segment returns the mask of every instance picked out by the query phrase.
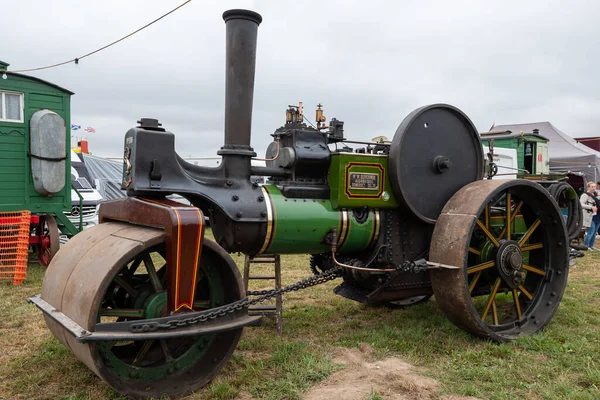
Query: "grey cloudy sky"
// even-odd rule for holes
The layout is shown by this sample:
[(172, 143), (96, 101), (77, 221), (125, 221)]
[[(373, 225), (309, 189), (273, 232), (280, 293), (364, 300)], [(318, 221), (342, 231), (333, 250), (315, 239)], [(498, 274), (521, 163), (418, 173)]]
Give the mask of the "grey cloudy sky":
[[(382, 134), (391, 139), (398, 125), (409, 112), (425, 104), (443, 102), (457, 106), (469, 116), (480, 131), (487, 131), (492, 124), (549, 121), (573, 137), (600, 135), (600, 67), (600, 1), (511, 0), (499, 2), (455, 0), (451, 1), (217, 1), (195, 0), (158, 23), (119, 44), (74, 64), (31, 74), (76, 92), (72, 99), (72, 123), (94, 127), (98, 133), (88, 135), (92, 152), (101, 156), (120, 156), (124, 134), (141, 117), (158, 118), (168, 130), (175, 132), (177, 150), (182, 156), (213, 157), (222, 143), (224, 91), (224, 51), (225, 27), (220, 15), (228, 8), (249, 8), (264, 16), (259, 32), (252, 143), (258, 153), (263, 155), (273, 130), (282, 124), (286, 106), (303, 100), (308, 118), (314, 119), (313, 106), (320, 102), (325, 105), (325, 116), (344, 120), (346, 137), (363, 141)], [(2, 32), (0, 59), (11, 64), (10, 69), (37, 67), (74, 58), (104, 45), (136, 29), (183, 2), (179, 0), (140, 0), (66, 1), (20, 0), (1, 4)]]

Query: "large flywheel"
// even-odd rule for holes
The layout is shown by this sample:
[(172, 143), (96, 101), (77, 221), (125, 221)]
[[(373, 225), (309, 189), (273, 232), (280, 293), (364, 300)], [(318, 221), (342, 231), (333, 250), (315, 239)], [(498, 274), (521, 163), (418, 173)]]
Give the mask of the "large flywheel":
[(455, 107), (444, 104), (435, 104), (416, 109), (403, 120), (394, 136), (389, 153), (390, 180), (395, 197), (403, 208), (427, 223), (435, 223), (446, 202), (462, 187), (483, 177), (484, 167), (483, 151), (479, 135), (474, 125), (464, 113)]
[(441, 309), (455, 325), (478, 336), (503, 341), (540, 331), (549, 323), (557, 309), (566, 287), (568, 271), (568, 239), (562, 215), (549, 193), (538, 184), (522, 180), (502, 181), (486, 180), (472, 183), (458, 191), (445, 206), (435, 226), (430, 249), (430, 261), (461, 267), (456, 270), (431, 271), (431, 279), (434, 293)]
[[(97, 323), (133, 321), (163, 317), (167, 315), (166, 271), (164, 234), (162, 230), (121, 223), (108, 222), (81, 232), (68, 242), (52, 261), (42, 286), (42, 298), (87, 330), (93, 332)], [(64, 328), (46, 315), (46, 323), (55, 336), (94, 372), (122, 394), (136, 398), (175, 396), (192, 391), (208, 383), (231, 356), (241, 335), (242, 328), (211, 334), (144, 340), (122, 340), (79, 342)], [(239, 300), (244, 292), (239, 271), (227, 253), (213, 242), (205, 239), (198, 271), (193, 306), (195, 312), (224, 305)]]

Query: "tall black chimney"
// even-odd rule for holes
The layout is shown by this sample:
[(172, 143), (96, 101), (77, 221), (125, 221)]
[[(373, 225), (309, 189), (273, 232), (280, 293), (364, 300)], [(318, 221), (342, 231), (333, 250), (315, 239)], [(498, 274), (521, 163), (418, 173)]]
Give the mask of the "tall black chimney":
[(218, 153), (222, 155), (235, 155), (253, 157), (257, 155), (250, 146), (254, 82), (258, 25), (262, 22), (262, 18), (258, 13), (247, 10), (234, 9), (223, 12), (223, 18), (226, 24), (226, 83), (225, 114), (224, 145)]

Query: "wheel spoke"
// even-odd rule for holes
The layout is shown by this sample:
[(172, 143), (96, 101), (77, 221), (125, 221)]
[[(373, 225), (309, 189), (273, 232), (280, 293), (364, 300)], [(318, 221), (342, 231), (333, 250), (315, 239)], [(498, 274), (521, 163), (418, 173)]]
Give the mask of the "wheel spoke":
[(477, 220), (476, 220), (477, 225), (484, 233), (489, 239), (496, 247), (499, 247), (499, 242), (487, 228), (487, 227), (482, 224), (481, 221)]
[(518, 293), (516, 289), (513, 289), (512, 292), (514, 302), (517, 314), (519, 319), (523, 318), (522, 317), (522, 314), (519, 300), (518, 295)]
[(139, 292), (128, 283), (120, 276), (115, 276), (113, 280), (116, 284), (122, 287), (130, 296), (137, 297)]
[(497, 303), (495, 299), (494, 299), (492, 303), (492, 313), (493, 317), (494, 325), (499, 325), (498, 313), (497, 308)]
[(522, 268), (526, 270), (535, 273), (539, 275), (544, 276), (546, 275), (546, 272), (542, 270), (532, 266), (525, 264), (522, 265)]
[(102, 308), (100, 311), (100, 316), (112, 316), (116, 317), (137, 318), (142, 318), (144, 315), (144, 309), (132, 309), (110, 308)]
[(477, 272), (494, 267), (495, 265), (495, 261), (489, 261), (484, 263), (476, 265), (472, 267), (467, 268), (467, 274), (471, 274)]
[(139, 366), (139, 365), (150, 349), (154, 341), (155, 340), (146, 340), (143, 345), (142, 347), (136, 356), (132, 364), (134, 366)]
[(521, 248), (522, 252), (534, 250), (543, 248), (543, 243), (534, 243), (536, 244), (531, 244), (523, 247)]
[(523, 201), (520, 201), (516, 207), (513, 213), (512, 219), (514, 219), (516, 217), (524, 203)]
[(501, 282), (501, 278), (497, 278), (494, 284), (494, 286), (491, 293), (490, 294), (487, 304), (481, 318), (483, 322), (486, 318), (492, 305), (495, 301), (495, 298), (499, 288)]
[(156, 293), (163, 291), (162, 285), (156, 271), (156, 269), (149, 253), (145, 253), (143, 256), (143, 260), (151, 282), (153, 286)]
[(531, 226), (527, 231), (524, 236), (520, 239), (519, 243), (519, 247), (521, 247), (522, 248), (536, 229), (541, 223), (541, 220), (538, 218)]
[(163, 339), (158, 340), (160, 341), (161, 348), (166, 361), (167, 362), (171, 361), (173, 358), (170, 353), (167, 345), (165, 340)]
[(136, 258), (138, 259), (134, 260), (130, 268), (127, 269), (127, 276), (129, 277), (133, 276), (135, 272), (138, 268), (142, 261), (142, 259), (140, 258)]
[(525, 289), (523, 285), (519, 285), (518, 288), (529, 300), (531, 300), (533, 299), (533, 295), (528, 291)]
[[(515, 208), (514, 211), (511, 212), (510, 222), (512, 223), (516, 217), (517, 217), (520, 210), (524, 203), (523, 201), (520, 201)], [(507, 227), (505, 226), (500, 233), (499, 237), (501, 238), (505, 234)]]
[(482, 272), (480, 271), (476, 273), (476, 274), (473, 278), (470, 284), (469, 285), (469, 292), (470, 294), (473, 290), (476, 284), (481, 276)]
[(469, 247), (469, 252), (476, 255), (480, 255), (480, 251), (475, 249), (471, 247)]

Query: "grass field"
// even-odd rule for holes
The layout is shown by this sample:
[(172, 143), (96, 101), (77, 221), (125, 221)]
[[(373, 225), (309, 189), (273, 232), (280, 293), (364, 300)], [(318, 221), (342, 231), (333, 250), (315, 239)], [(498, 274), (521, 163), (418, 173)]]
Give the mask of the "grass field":
[[(370, 357), (377, 369), (386, 367), (385, 360), (399, 359), (413, 366), (412, 373), (438, 383), (428, 390), (402, 379), (404, 374), (386, 374), (363, 398), (371, 400), (389, 398), (390, 390), (397, 392), (392, 398), (456, 399), (460, 396), (472, 396), (483, 399), (600, 399), (600, 252), (590, 252), (571, 269), (568, 288), (557, 314), (544, 333), (499, 345), (474, 338), (454, 327), (439, 311), (435, 300), (403, 310), (372, 308), (335, 296), (332, 292), (338, 281), (287, 295), (284, 300), (284, 336), (276, 337), (273, 321), (267, 319), (263, 326), (246, 329), (233, 358), (210, 385), (187, 399), (298, 399), (306, 395), (310, 388), (328, 381), (330, 375), (338, 376), (337, 383), (351, 387), (358, 384), (357, 378), (343, 373), (350, 365), (337, 355), (357, 351)], [(25, 301), (28, 297), (39, 292), (45, 270), (34, 264), (28, 270), (27, 282), (17, 287), (0, 281), (0, 399), (115, 399), (120, 397), (56, 341), (46, 328), (40, 312)], [(307, 256), (287, 256), (282, 258), (283, 281), (287, 284), (310, 275)]]

